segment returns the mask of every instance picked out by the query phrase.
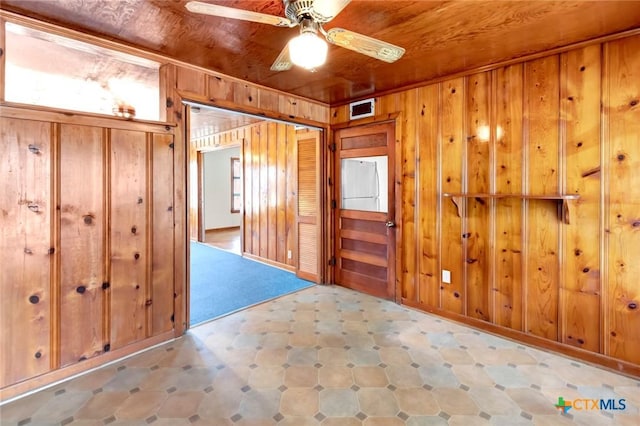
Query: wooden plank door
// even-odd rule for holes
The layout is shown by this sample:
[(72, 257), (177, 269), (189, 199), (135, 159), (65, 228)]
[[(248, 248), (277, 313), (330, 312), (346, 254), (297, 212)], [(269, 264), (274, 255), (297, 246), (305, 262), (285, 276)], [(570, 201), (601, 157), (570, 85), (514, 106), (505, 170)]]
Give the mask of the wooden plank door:
[(396, 220), (394, 183), (395, 155), (394, 157), (395, 124), (391, 122), (336, 130), (335, 134), (336, 152), (335, 170), (336, 192), (336, 239), (336, 262), (335, 279), (337, 284), (376, 296), (394, 300), (395, 296), (395, 262)]

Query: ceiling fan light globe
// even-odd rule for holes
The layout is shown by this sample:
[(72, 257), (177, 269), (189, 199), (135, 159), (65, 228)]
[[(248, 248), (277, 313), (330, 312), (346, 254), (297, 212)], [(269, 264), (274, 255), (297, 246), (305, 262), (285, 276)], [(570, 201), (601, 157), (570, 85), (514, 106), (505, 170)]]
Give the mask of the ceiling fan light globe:
[(309, 32), (307, 33), (303, 33), (291, 40), (289, 44), (290, 56), (292, 62), (297, 65), (307, 69), (313, 69), (320, 66), (325, 62), (327, 54), (327, 43), (316, 35), (313, 33)]

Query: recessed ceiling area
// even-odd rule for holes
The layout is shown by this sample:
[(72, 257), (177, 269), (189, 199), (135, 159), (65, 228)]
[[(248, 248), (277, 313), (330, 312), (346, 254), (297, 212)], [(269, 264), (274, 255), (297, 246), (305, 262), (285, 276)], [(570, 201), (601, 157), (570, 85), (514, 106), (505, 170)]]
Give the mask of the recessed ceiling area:
[[(330, 44), (326, 63), (313, 72), (294, 66), (291, 70), (279, 72), (270, 70), (271, 65), (288, 41), (299, 33), (298, 28), (281, 28), (264, 24), (190, 13), (185, 7), (187, 0), (131, 0), (109, 1), (83, 0), (3, 0), (0, 8), (117, 41), (251, 82), (334, 105), (434, 79), (611, 34), (640, 27), (640, 1), (437, 1), (351, 1), (337, 17), (325, 25), (325, 29), (341, 27), (403, 47), (407, 51), (398, 62), (389, 64)], [(210, 3), (284, 17), (283, 3), (278, 0), (202, 0)]]

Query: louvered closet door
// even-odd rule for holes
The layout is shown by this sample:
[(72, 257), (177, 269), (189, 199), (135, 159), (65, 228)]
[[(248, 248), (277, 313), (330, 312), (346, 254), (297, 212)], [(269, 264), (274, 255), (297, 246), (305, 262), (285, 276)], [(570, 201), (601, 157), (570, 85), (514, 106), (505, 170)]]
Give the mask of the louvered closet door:
[(319, 282), (320, 227), (319, 184), (319, 150), (320, 130), (300, 131), (296, 132), (297, 142), (297, 170), (298, 194), (297, 217), (296, 225), (297, 229), (298, 250), (297, 275), (301, 278), (316, 282)]
[(395, 299), (395, 210), (394, 177), (394, 123), (384, 123), (336, 130), (335, 134), (336, 150), (335, 166), (336, 190), (336, 261), (335, 280), (337, 284), (383, 298)]

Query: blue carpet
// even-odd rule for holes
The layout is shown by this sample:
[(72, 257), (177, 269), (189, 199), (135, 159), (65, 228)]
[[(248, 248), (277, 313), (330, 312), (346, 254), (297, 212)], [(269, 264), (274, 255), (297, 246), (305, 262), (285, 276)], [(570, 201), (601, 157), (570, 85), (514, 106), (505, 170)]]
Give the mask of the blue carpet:
[(195, 242), (190, 242), (190, 324), (195, 325), (258, 303), (314, 285), (313, 283), (298, 278), (292, 273), (241, 257), (223, 250)]

